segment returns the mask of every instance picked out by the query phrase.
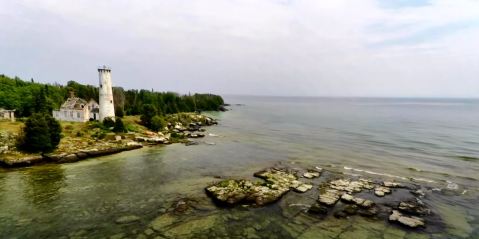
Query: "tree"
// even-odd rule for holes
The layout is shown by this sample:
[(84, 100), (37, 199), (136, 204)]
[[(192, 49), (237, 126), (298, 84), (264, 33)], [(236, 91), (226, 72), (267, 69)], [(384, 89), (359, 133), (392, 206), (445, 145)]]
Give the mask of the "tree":
[(121, 118), (117, 117), (115, 121), (113, 131), (118, 133), (122, 133), (127, 131), (125, 127), (123, 122), (122, 122)]
[(145, 127), (149, 128), (151, 127), (152, 119), (156, 114), (157, 116), (157, 111), (155, 107), (153, 105), (149, 104), (145, 104), (143, 107), (142, 114), (140, 118), (141, 120), (142, 125), (147, 126)]
[(25, 123), (23, 130), (23, 134), (19, 140), (19, 148), (25, 151), (35, 153), (37, 152), (46, 153), (53, 151), (58, 145), (60, 141), (61, 135), (61, 127), (58, 121), (48, 115), (40, 113), (35, 113), (30, 116)]
[(107, 118), (104, 118), (102, 124), (103, 122), (103, 124), (106, 128), (110, 128), (115, 126), (115, 123), (113, 119), (109, 117), (105, 117)]
[(148, 128), (154, 131), (159, 131), (165, 127), (166, 125), (166, 124), (163, 118), (157, 115), (152, 118), (150, 127)]
[(62, 129), (60, 124), (59, 121), (58, 121), (50, 115), (49, 114), (45, 114), (44, 116), (48, 126), (50, 137), (52, 147), (55, 148), (59, 144), (61, 139), (61, 135)]

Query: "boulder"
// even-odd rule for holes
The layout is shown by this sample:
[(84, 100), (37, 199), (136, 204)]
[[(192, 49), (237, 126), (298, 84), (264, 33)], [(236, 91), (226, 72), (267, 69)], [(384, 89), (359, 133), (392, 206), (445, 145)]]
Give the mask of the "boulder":
[(333, 206), (336, 204), (340, 197), (342, 193), (340, 191), (333, 189), (326, 189), (324, 192), (320, 193), (318, 201), (323, 204), (327, 205), (328, 206)]
[(240, 203), (253, 204), (257, 206), (262, 206), (276, 201), (289, 191), (289, 188), (282, 187), (274, 188), (266, 184), (256, 183), (246, 180), (233, 180), (231, 179), (222, 181), (206, 188), (207, 193), (211, 196), (217, 201), (229, 205), (234, 205)]
[(366, 187), (370, 184), (364, 181), (352, 181), (345, 179), (339, 179), (330, 182), (330, 187), (337, 190), (344, 191), (350, 193), (356, 193), (360, 192)]
[(426, 208), (424, 204), (421, 201), (417, 200), (416, 201), (400, 202), (398, 208), (400, 211), (411, 214), (416, 215), (426, 215), (430, 214), (430, 209)]
[(391, 193), (391, 189), (387, 187), (379, 186), (375, 188), (375, 192), (374, 192), (376, 196), (381, 197), (386, 196), (384, 195), (389, 194)]
[(320, 176), (320, 173), (319, 172), (309, 171), (307, 173), (306, 171), (303, 175), (303, 177), (310, 179), (315, 178)]
[(422, 227), (426, 226), (425, 225), (424, 219), (418, 217), (412, 216), (406, 216), (402, 214), (397, 210), (393, 210), (391, 215), (389, 217), (389, 221), (393, 222), (397, 222), (401, 224), (412, 228)]
[(316, 203), (312, 205), (311, 206), (308, 210), (308, 213), (315, 214), (319, 214), (326, 215), (328, 212), (328, 208), (325, 206), (318, 203)]
[(304, 184), (304, 183), (296, 187), (294, 187), (294, 190), (297, 192), (303, 193), (311, 189), (312, 189), (313, 185), (308, 184)]

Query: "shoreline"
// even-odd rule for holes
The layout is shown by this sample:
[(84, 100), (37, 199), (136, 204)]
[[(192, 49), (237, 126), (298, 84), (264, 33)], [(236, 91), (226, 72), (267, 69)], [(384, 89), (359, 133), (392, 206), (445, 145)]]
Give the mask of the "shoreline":
[[(0, 153), (0, 167), (8, 169), (11, 168), (18, 168), (50, 163), (62, 164), (63, 163), (71, 163), (93, 158), (104, 156), (117, 154), (122, 152), (140, 149), (146, 146), (167, 145), (174, 143), (183, 143), (187, 146), (198, 144), (191, 140), (205, 137), (205, 131), (204, 126), (210, 126), (218, 124), (217, 120), (205, 115), (200, 114), (184, 113), (183, 116), (187, 114), (189, 123), (182, 123), (179, 121), (173, 121), (168, 123), (163, 132), (153, 132), (146, 130), (139, 132), (131, 132), (119, 134), (114, 133), (107, 136), (105, 139), (97, 140), (95, 144), (91, 145), (87, 148), (79, 148), (72, 150), (65, 150), (62, 152), (56, 152), (43, 154), (30, 154), (27, 156), (14, 157), (16, 156), (5, 156)], [(20, 151), (12, 150), (15, 153), (21, 153)], [(174, 116), (181, 118), (178, 114)], [(74, 148), (73, 142), (70, 146)], [(173, 138), (173, 134), (178, 138)], [(76, 140), (82, 138), (74, 138)], [(185, 128), (184, 124), (188, 125)]]

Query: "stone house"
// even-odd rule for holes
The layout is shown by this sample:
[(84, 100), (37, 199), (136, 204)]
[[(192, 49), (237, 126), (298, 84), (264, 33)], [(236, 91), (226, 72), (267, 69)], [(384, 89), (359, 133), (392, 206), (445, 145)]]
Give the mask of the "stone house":
[(15, 120), (15, 110), (8, 110), (1, 108), (0, 109), (0, 120), (8, 120), (14, 122)]
[(53, 117), (58, 120), (63, 121), (82, 122), (86, 122), (90, 120), (99, 120), (99, 105), (96, 101), (92, 99), (88, 102), (86, 100), (76, 97), (70, 97), (63, 103), (59, 110), (53, 110)]

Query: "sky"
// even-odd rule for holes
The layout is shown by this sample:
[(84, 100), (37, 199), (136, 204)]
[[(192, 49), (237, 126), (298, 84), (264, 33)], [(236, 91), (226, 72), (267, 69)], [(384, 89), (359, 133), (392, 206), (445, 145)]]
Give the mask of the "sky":
[(111, 67), (113, 84), (128, 89), (150, 89), (183, 93), (193, 92), (244, 95), (310, 96), (399, 97), (479, 97), (479, 0), (141, 0), (0, 0), (0, 74), (51, 83), (65, 83), (71, 80), (92, 85), (98, 85), (97, 66), (106, 65)]

